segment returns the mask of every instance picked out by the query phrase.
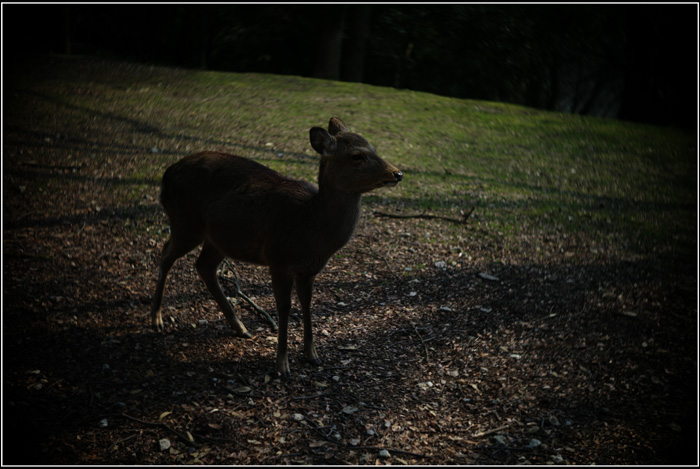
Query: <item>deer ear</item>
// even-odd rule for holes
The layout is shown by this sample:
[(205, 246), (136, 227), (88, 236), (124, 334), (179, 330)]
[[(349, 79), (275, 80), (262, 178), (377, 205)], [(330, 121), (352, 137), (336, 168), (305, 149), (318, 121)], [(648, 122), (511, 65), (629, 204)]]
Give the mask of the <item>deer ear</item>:
[(334, 153), (337, 145), (336, 139), (322, 128), (318, 127), (314, 127), (310, 129), (310, 141), (313, 148), (321, 155), (329, 155)]
[(335, 135), (340, 132), (348, 132), (349, 130), (348, 126), (340, 119), (336, 117), (332, 117), (329, 122), (328, 130), (331, 135)]

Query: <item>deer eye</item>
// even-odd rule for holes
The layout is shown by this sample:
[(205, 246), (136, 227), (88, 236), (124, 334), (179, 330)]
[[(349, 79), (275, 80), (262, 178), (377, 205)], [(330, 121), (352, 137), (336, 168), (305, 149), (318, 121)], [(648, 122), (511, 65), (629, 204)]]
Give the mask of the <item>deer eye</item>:
[(351, 155), (352, 160), (356, 162), (358, 162), (363, 161), (367, 159), (365, 154), (361, 153), (355, 153)]

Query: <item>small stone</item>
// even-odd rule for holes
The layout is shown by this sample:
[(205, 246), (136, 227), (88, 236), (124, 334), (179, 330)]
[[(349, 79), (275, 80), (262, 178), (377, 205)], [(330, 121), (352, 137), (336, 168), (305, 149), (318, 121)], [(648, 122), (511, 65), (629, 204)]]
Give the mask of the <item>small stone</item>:
[(495, 441), (502, 445), (506, 445), (506, 440), (505, 436), (501, 435), (496, 435), (493, 437)]
[(163, 451), (168, 450), (171, 446), (171, 444), (169, 440), (167, 439), (160, 439), (159, 442), (160, 450)]
[(533, 438), (534, 439), (531, 439), (528, 445), (529, 448), (535, 448), (541, 445), (542, 444), (541, 441)]
[(430, 381), (429, 381), (422, 383), (418, 383), (418, 387), (422, 390), (424, 391), (432, 387), (433, 387), (433, 383)]
[(293, 420), (298, 422), (304, 420), (304, 416), (302, 414), (296, 413), (291, 415)]
[(108, 421), (106, 417), (98, 422), (98, 427), (101, 428), (106, 428), (108, 425)]
[(557, 454), (558, 455), (552, 455), (551, 458), (552, 462), (553, 462), (556, 464), (562, 464), (564, 461), (563, 457), (561, 455)]
[(391, 457), (391, 454), (385, 449), (383, 449), (378, 452), (378, 456), (381, 458), (387, 458)]

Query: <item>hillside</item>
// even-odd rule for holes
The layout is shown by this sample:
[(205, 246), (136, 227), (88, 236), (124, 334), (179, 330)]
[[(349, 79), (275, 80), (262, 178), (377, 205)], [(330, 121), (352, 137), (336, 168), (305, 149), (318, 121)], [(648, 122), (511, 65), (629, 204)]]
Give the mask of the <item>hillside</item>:
[[(5, 72), (3, 96), (3, 462), (7, 464), (287, 464), (403, 464), (695, 464), (697, 459), (697, 137), (672, 129), (546, 112), (498, 103), (454, 99), (408, 91), (287, 76), (194, 71), (72, 57), (40, 57)], [(314, 368), (301, 360), (301, 320), (292, 320), (290, 335), (292, 378), (282, 381), (273, 376), (276, 337), (254, 312), (241, 303), (241, 318), (255, 337), (248, 341), (232, 338), (224, 319), (193, 267), (196, 251), (176, 263), (167, 285), (164, 308), (169, 331), (159, 335), (150, 329), (149, 306), (168, 225), (156, 196), (164, 168), (191, 152), (214, 149), (250, 157), (289, 176), (315, 181), (319, 162), (307, 139), (310, 126), (325, 126), (331, 116), (339, 116), (405, 174), (401, 185), (364, 195), (363, 214), (355, 238), (331, 260), (314, 289), (314, 330), (324, 367)], [(274, 315), (274, 303), (266, 268), (236, 264), (243, 290)], [(439, 219), (377, 217), (375, 212), (401, 216), (430, 215), (458, 219), (467, 213), (466, 225)], [(172, 444), (161, 452), (160, 439)]]

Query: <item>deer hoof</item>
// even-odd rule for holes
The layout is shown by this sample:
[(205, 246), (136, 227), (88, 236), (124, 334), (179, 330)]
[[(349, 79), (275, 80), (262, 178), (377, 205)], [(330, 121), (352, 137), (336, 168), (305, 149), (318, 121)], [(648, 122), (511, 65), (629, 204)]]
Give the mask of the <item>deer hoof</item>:
[(317, 357), (309, 357), (311, 358), (307, 358), (307, 360), (311, 365), (316, 366), (320, 366), (322, 365), (322, 361)]
[(234, 333), (234, 336), (237, 337), (241, 338), (248, 339), (252, 338), (252, 335), (247, 331), (239, 331)]
[(277, 366), (277, 372), (280, 377), (284, 379), (291, 377), (291, 373), (289, 365), (287, 358), (283, 358), (285, 359), (278, 359)]

